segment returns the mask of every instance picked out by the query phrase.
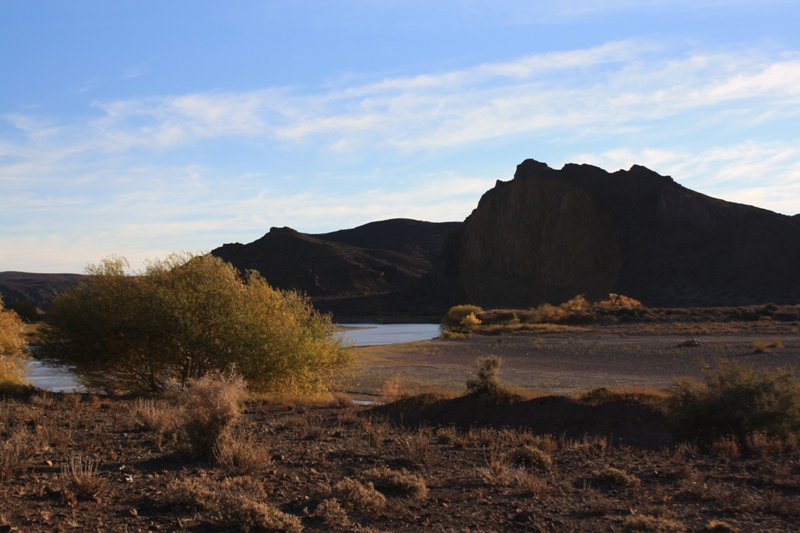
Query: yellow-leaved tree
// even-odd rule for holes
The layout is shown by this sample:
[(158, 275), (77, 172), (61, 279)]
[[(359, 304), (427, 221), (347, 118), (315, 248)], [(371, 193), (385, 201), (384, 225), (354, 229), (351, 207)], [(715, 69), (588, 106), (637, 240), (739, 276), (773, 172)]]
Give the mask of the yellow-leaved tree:
[(235, 267), (214, 256), (182, 253), (149, 263), (143, 272), (131, 272), (125, 258), (111, 257), (87, 268), (88, 279), (57, 295), (49, 312), (44, 344), (37, 356), (46, 362), (70, 368), (87, 388), (118, 392), (141, 391), (160, 391), (216, 371), (235, 371), (243, 376), (253, 391), (321, 392), (325, 390), (327, 378), (349, 363), (350, 353), (330, 326), (330, 317), (316, 311), (305, 296), (295, 292), (273, 289), (256, 271), (249, 271), (242, 276)]
[(27, 344), (23, 335), (24, 323), (14, 311), (5, 309), (0, 297), (0, 385), (23, 385), (26, 372), (25, 360), (27, 359), (26, 350)]

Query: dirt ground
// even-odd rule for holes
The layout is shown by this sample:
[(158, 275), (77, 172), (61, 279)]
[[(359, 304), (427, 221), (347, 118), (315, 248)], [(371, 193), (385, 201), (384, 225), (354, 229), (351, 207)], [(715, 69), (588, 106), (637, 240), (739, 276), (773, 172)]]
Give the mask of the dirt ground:
[[(729, 359), (759, 368), (790, 368), (800, 370), (800, 328), (797, 323), (755, 324), (749, 322), (740, 324), (694, 324), (678, 325), (638, 324), (576, 328), (509, 335), (476, 335), (471, 338), (427, 341), (385, 346), (356, 348), (357, 367), (354, 378), (344, 383), (345, 391), (360, 399), (378, 398), (388, 385), (412, 392), (436, 390), (464, 391), (465, 382), (474, 371), (476, 358), (492, 355), (501, 357), (500, 379), (504, 384), (535, 392), (551, 394), (572, 394), (598, 387), (639, 387), (666, 388), (676, 378), (687, 377), (702, 378), (702, 363), (712, 364), (716, 358)], [(692, 339), (697, 341), (698, 346), (687, 346)]]
[[(741, 457), (728, 447), (706, 455), (690, 445), (676, 445), (655, 449), (614, 445), (600, 435), (577, 438), (536, 434), (528, 430), (431, 424), (420, 428), (394, 425), (388, 418), (357, 407), (294, 407), (257, 401), (248, 402), (234, 434), (253, 461), (196, 460), (182, 453), (173, 440), (141, 425), (134, 400), (60, 394), (3, 400), (0, 406), (0, 432), (3, 436), (0, 463), (0, 531), (33, 532), (277, 531), (408, 532), (427, 530), (438, 532), (733, 531), (796, 531), (800, 509), (800, 455), (796, 446), (762, 445), (759, 452)], [(19, 441), (25, 442), (14, 464), (3, 464)], [(480, 410), (480, 401), (470, 408)]]
[[(246, 403), (228, 445), (229, 453), (202, 460), (188, 454), (175, 430), (165, 430), (142, 419), (142, 399), (39, 393), (0, 400), (0, 532), (311, 531), (358, 532), (570, 532), (603, 531), (701, 532), (796, 531), (800, 513), (800, 447), (796, 441), (754, 440), (745, 448), (723, 441), (705, 453), (692, 444), (672, 441), (666, 415), (651, 403), (617, 399), (595, 405), (564, 396), (528, 396), (508, 405), (492, 403), (477, 395), (442, 399), (433, 395), (372, 408), (354, 405), (343, 397), (330, 405), (293, 405), (253, 399)], [(764, 368), (797, 367), (800, 345), (796, 323), (762, 327), (675, 327), (668, 330), (639, 326), (572, 328), (521, 335), (499, 335), (356, 349), (357, 367), (345, 385), (354, 396), (374, 400), (404, 392), (449, 389), (462, 392), (479, 356), (498, 355), (503, 359), (499, 380), (520, 389), (550, 393), (573, 393), (603, 386), (664, 388), (677, 376), (701, 376), (700, 361), (727, 358)], [(177, 399), (154, 400), (161, 415), (179, 407)], [(685, 346), (693, 333), (699, 346)]]

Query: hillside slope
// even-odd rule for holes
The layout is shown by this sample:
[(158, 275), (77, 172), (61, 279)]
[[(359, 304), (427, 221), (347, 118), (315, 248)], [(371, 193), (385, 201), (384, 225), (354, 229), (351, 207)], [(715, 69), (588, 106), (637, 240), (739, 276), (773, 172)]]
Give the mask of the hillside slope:
[(446, 236), (460, 227), (460, 222), (434, 223), (403, 219), (394, 219), (371, 223), (352, 229), (314, 235), (301, 233), (289, 228), (273, 228), (261, 238), (249, 244), (226, 244), (210, 253), (234, 264), (239, 270), (256, 269), (273, 285), (280, 288), (300, 290), (308, 294), (320, 310), (334, 312), (338, 315), (389, 314), (416, 314), (425, 308), (421, 295), (421, 280), (431, 271), (433, 262), (440, 253)]

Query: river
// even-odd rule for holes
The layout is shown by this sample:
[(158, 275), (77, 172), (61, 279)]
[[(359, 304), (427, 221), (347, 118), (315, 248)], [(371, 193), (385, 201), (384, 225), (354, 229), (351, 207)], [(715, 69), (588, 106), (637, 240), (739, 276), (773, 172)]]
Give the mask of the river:
[[(355, 346), (369, 346), (395, 344), (435, 338), (439, 334), (438, 325), (434, 324), (345, 324), (337, 334)], [(79, 389), (72, 374), (61, 369), (55, 368), (33, 361), (28, 364), (28, 374), (27, 379), (35, 386), (42, 389), (52, 391), (73, 391)]]

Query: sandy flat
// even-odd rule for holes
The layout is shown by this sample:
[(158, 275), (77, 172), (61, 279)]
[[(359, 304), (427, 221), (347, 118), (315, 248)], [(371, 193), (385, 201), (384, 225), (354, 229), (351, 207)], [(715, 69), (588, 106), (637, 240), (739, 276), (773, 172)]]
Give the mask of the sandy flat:
[[(800, 337), (796, 333), (760, 335), (752, 333), (696, 336), (699, 347), (679, 346), (691, 337), (684, 335), (623, 335), (615, 333), (578, 332), (505, 336), (477, 336), (468, 339), (423, 341), (396, 345), (357, 348), (355, 376), (345, 385), (348, 392), (369, 397), (378, 394), (388, 380), (393, 380), (412, 392), (441, 388), (462, 392), (478, 357), (493, 355), (503, 358), (500, 375), (503, 383), (530, 390), (551, 393), (573, 393), (603, 386), (635, 386), (665, 388), (677, 378), (684, 377), (702, 378), (702, 364), (720, 358), (768, 369), (791, 368), (797, 370), (800, 363)], [(780, 340), (781, 347), (771, 347), (767, 353), (754, 353), (754, 343), (771, 343)]]

